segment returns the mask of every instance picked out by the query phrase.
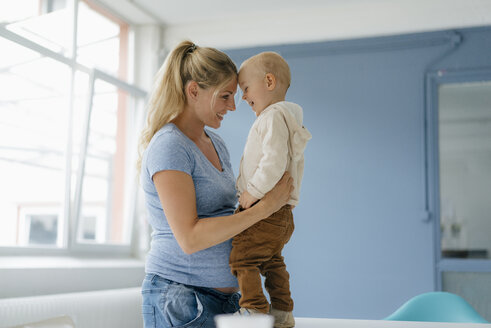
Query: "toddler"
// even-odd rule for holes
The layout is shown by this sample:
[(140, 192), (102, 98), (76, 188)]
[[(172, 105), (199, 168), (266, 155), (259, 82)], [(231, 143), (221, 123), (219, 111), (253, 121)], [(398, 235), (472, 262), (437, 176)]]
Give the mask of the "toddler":
[[(237, 187), (240, 205), (237, 211), (245, 210), (253, 205), (275, 186), (287, 169), (293, 178), (295, 187), (287, 204), (275, 213), (234, 237), (230, 259), (231, 272), (237, 277), (241, 292), (240, 307), (238, 314), (271, 313), (275, 318), (275, 327), (294, 327), (295, 323), (292, 313), (293, 305), (289, 285), (289, 277), (281, 251), (290, 238), (294, 229), (292, 210), (298, 203), (304, 164), (303, 152), (311, 135), (307, 129), (303, 127), (303, 111), (299, 105), (284, 100), (290, 84), (291, 77), (289, 66), (279, 54), (272, 52), (263, 52), (246, 60), (241, 66), (238, 79), (239, 85), (243, 93), (242, 97), (251, 106), (257, 117), (250, 130), (241, 161)], [(260, 275), (265, 276), (265, 287), (269, 294), (271, 302), (271, 308), (263, 292)]]

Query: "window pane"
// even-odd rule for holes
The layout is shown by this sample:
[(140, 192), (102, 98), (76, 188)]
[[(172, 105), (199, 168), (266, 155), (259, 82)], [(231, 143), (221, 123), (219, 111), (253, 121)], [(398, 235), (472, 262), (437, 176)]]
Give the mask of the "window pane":
[(92, 6), (88, 7), (87, 3), (80, 1), (79, 6), (78, 31), (77, 42), (77, 61), (89, 67), (94, 67), (113, 75), (123, 80), (126, 80), (126, 75), (127, 33), (126, 24), (120, 24), (110, 19), (103, 15)]
[(135, 108), (131, 104), (132, 99), (128, 94), (112, 85), (100, 80), (96, 80), (90, 123), (89, 134), (82, 189), (80, 214), (77, 238), (79, 242), (88, 242), (118, 244), (129, 244), (130, 240), (131, 219), (128, 204), (132, 203), (129, 193), (133, 189), (128, 187), (128, 176), (134, 175), (134, 161), (130, 159), (133, 153), (128, 150), (128, 139), (132, 137), (132, 127), (134, 123), (128, 117), (130, 112), (134, 112)]
[(441, 86), (439, 92), (440, 101), (439, 114), (440, 181), (441, 233), (442, 256), (454, 258), (490, 258), (491, 252), (491, 101), (491, 82), (484, 82), (449, 84)]
[(69, 56), (71, 56), (73, 16), (73, 11), (67, 4), (72, 2), (65, 0), (23, 0), (21, 1), (0, 1), (0, 23), (4, 24), (7, 29), (56, 52)]
[(491, 272), (443, 272), (442, 277), (442, 290), (456, 294), (462, 297), (486, 320), (491, 321), (491, 298), (488, 296), (491, 295)]
[(40, 13), (40, 0), (25, 0), (21, 1), (0, 1), (0, 23), (12, 23), (18, 21), (22, 21), (32, 17), (38, 16)]
[(70, 71), (68, 67), (49, 58), (43, 57), (8, 41), (0, 39), (3, 55), (16, 53), (19, 60), (12, 59), (1, 64), (0, 77), (0, 90), (10, 90), (0, 93), (0, 182), (0, 242), (1, 246), (29, 246), (38, 244), (61, 247), (64, 241), (62, 230), (65, 224), (64, 213), (65, 175), (65, 157), (67, 142), (67, 126), (69, 109)]

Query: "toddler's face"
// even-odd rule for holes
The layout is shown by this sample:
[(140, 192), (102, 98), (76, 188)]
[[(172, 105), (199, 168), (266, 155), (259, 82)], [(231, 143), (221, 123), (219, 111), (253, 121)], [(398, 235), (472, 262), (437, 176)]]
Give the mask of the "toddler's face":
[(239, 85), (243, 93), (242, 99), (246, 100), (258, 117), (262, 111), (272, 103), (272, 94), (270, 90), (268, 90), (267, 83), (265, 78), (265, 74), (260, 72), (252, 66), (246, 66), (241, 69), (239, 75)]

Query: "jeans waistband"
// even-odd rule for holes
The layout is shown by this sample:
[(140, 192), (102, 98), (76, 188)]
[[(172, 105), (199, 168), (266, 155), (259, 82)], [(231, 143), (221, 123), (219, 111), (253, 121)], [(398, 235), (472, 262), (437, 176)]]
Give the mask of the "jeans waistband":
[(234, 293), (225, 293), (217, 290), (213, 288), (205, 287), (190, 285), (174, 281), (160, 276), (156, 274), (150, 273), (145, 275), (145, 279), (153, 281), (155, 279), (159, 279), (165, 281), (166, 283), (173, 284), (177, 284), (182, 285), (204, 294), (210, 294), (223, 299), (231, 299), (240, 298), (240, 294), (238, 292)]

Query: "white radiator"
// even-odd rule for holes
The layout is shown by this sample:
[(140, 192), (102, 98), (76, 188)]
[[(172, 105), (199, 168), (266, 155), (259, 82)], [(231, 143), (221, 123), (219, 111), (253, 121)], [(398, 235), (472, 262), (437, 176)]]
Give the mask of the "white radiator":
[(136, 328), (143, 327), (143, 323), (141, 313), (141, 288), (134, 288), (72, 293), (40, 296), (4, 299), (0, 299), (0, 327), (10, 327), (26, 323), (40, 321), (45, 319), (67, 315), (74, 321), (76, 328), (122, 328), (127, 327)]

